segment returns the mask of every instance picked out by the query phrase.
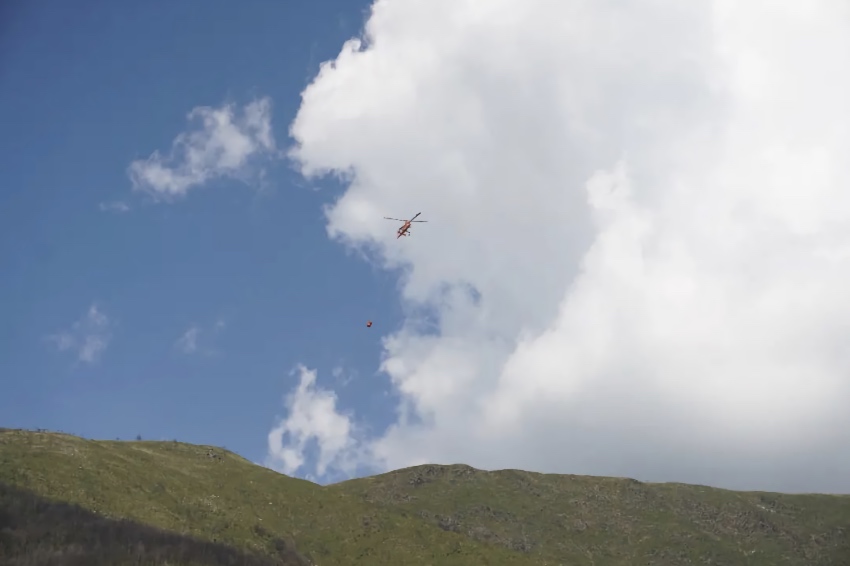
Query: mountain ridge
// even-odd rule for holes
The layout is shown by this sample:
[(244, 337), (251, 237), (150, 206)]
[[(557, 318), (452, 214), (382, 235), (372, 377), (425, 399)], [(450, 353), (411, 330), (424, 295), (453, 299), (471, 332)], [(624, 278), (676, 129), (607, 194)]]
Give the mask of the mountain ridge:
[[(276, 564), (385, 564), (489, 564), (594, 565), (669, 564), (850, 565), (850, 496), (746, 492), (676, 483), (644, 483), (632, 479), (537, 473), (518, 470), (485, 471), (463, 464), (417, 466), (325, 485), (276, 473), (222, 448), (169, 441), (128, 441), (90, 440), (61, 433), (0, 429), (0, 482), (7, 489), (0, 513), (10, 514), (9, 494), (69, 505), (106, 521), (130, 521), (142, 528), (160, 529), (151, 540), (176, 541), (168, 535), (187, 537), (186, 547), (202, 549), (206, 543), (222, 545), (206, 552), (248, 560), (277, 560)], [(6, 531), (19, 532), (22, 528), (6, 525)], [(171, 562), (191, 564), (219, 564), (215, 562)], [(10, 518), (22, 525), (27, 517)]]

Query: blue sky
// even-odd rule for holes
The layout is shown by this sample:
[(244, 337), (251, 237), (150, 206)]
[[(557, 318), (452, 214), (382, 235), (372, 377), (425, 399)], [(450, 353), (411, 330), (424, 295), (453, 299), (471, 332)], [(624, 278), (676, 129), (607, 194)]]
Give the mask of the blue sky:
[[(185, 115), (196, 106), (243, 105), (260, 96), (272, 99), (272, 129), (280, 147), (288, 146), (287, 130), (300, 102), (300, 94), (324, 60), (335, 57), (345, 39), (358, 34), (368, 4), (319, 0), (283, 2), (212, 0), (203, 4), (161, 1), (134, 3), (102, 1), (18, 3), (7, 12), (0, 48), (0, 211), (0, 318), (1, 426), (56, 429), (93, 438), (164, 438), (226, 446), (255, 461), (264, 459), (267, 433), (282, 410), (282, 397), (298, 380), (290, 371), (298, 361), (319, 369), (320, 380), (336, 386), (341, 409), (355, 408), (379, 429), (393, 415), (384, 395), (387, 381), (375, 376), (379, 361), (381, 333), (399, 322), (396, 281), (327, 239), (322, 207), (340, 194), (332, 182), (306, 183), (284, 161), (266, 164), (264, 183), (220, 179), (173, 203), (157, 203), (133, 191), (127, 167), (157, 150), (166, 154), (174, 138), (190, 126)], [(92, 305), (108, 319), (102, 328), (79, 326), (78, 335), (96, 331), (109, 336), (108, 344), (92, 363), (78, 360), (74, 349), (60, 351), (49, 336), (71, 331), (75, 321), (84, 319)], [(186, 354), (177, 341), (196, 325), (196, 351)], [(131, 207), (128, 211), (101, 208), (121, 202)], [(341, 382), (354, 371), (358, 377), (345, 386)], [(347, 372), (338, 379), (332, 373), (339, 365)]]

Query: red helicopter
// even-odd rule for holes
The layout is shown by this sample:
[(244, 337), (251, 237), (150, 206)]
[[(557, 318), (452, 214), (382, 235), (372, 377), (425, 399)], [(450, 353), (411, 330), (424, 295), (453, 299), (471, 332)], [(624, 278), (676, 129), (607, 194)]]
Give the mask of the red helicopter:
[(397, 234), (397, 239), (403, 236), (411, 236), (410, 227), (413, 222), (428, 222), (424, 221), (415, 220), (422, 212), (418, 212), (413, 218), (409, 220), (397, 219), (396, 218), (384, 217), (386, 219), (402, 222), (404, 224), (398, 229)]

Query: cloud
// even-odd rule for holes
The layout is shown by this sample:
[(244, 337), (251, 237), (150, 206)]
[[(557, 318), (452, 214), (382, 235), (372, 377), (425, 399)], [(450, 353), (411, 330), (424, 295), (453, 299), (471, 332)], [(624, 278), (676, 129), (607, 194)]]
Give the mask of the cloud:
[(355, 369), (346, 367), (341, 364), (333, 367), (331, 371), (331, 375), (334, 379), (334, 384), (339, 387), (347, 387), (354, 379), (358, 378), (358, 371)]
[(94, 363), (100, 358), (107, 348), (112, 336), (111, 328), (112, 324), (108, 317), (98, 308), (96, 304), (92, 304), (86, 313), (80, 319), (73, 323), (70, 329), (50, 336), (49, 339), (55, 343), (58, 350), (62, 352), (73, 351), (79, 362), (90, 364)]
[(200, 127), (180, 134), (174, 140), (169, 154), (166, 158), (156, 151), (147, 159), (133, 161), (127, 170), (135, 190), (147, 192), (157, 199), (166, 200), (184, 196), (193, 188), (200, 186), (214, 179), (225, 177), (245, 179), (257, 157), (276, 155), (275, 142), (271, 128), (271, 102), (268, 97), (250, 102), (238, 112), (232, 103), (217, 108), (207, 107), (196, 107), (188, 115), (188, 120), (198, 120)]
[[(410, 313), (401, 331), (385, 338), (383, 368), (400, 399), (397, 422), (376, 437), (360, 438), (373, 466), (386, 470), (423, 462), (463, 462), (483, 468), (519, 468), (549, 472), (628, 476), (645, 480), (694, 482), (737, 488), (850, 491), (850, 356), (846, 344), (850, 327), (850, 114), (850, 75), (837, 72), (850, 56), (850, 13), (845, 2), (624, 1), (600, 2), (513, 0), (479, 3), (450, 0), (380, 1), (374, 5), (363, 42), (351, 39), (306, 90), (291, 131), (298, 144), (292, 151), (306, 177), (342, 173), (350, 186), (328, 212), (328, 234), (346, 245), (371, 251), (386, 268), (403, 268), (403, 298)], [(429, 223), (412, 238), (397, 241), (383, 217), (420, 212)]]
[(194, 353), (197, 349), (197, 342), (198, 334), (200, 331), (199, 327), (193, 325), (181, 335), (177, 342), (177, 347), (186, 354)]
[(103, 202), (99, 203), (98, 207), (100, 211), (105, 212), (112, 212), (121, 213), (128, 212), (130, 209), (129, 205), (122, 201), (114, 201), (110, 202)]
[(199, 341), (202, 336), (210, 336), (206, 341), (212, 340), (213, 337), (221, 333), (226, 327), (226, 322), (222, 319), (218, 319), (212, 326), (207, 329), (202, 328), (200, 325), (192, 324), (177, 340), (175, 346), (185, 354), (193, 354), (200, 351), (209, 354), (215, 353), (214, 350), (207, 348), (199, 348)]
[(320, 388), (316, 385), (316, 372), (299, 365), (291, 374), (299, 374), (299, 386), (284, 399), (288, 417), (280, 420), (268, 435), (268, 454), (265, 465), (288, 475), (294, 475), (307, 464), (311, 442), (316, 444), (318, 454), (312, 467), (319, 477), (326, 476), (329, 467), (349, 473), (354, 471), (359, 456), (357, 443), (352, 439), (356, 430), (350, 417), (337, 411), (336, 405), (337, 397), (333, 392)]

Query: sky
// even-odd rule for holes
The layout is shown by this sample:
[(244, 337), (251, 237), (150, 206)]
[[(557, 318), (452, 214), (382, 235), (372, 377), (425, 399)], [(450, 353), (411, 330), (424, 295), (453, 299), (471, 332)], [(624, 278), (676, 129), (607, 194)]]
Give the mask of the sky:
[[(59, 430), (94, 438), (171, 439), (224, 446), (264, 466), (323, 483), (427, 462), (695, 483), (738, 489), (850, 493), (850, 189), (850, 76), (837, 72), (850, 58), (850, 6), (842, 1), (641, 0), (547, 2), (543, 0), (377, 0), (373, 5), (322, 1), (277, 3), (256, 1), (203, 4), (89, 2), (85, 11), (57, 1), (8, 7), (0, 40), (0, 279), (0, 418), (3, 426)], [(405, 218), (419, 212), (426, 221), (401, 240), (384, 216)]]

